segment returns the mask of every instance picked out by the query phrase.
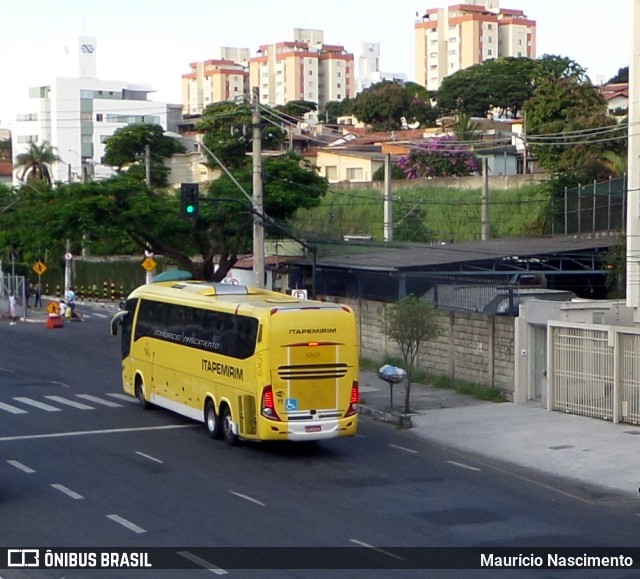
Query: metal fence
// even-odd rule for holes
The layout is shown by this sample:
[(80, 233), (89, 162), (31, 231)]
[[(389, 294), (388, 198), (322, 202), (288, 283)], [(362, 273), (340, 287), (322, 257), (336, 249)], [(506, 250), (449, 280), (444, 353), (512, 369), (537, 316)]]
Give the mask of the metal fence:
[(21, 318), (25, 319), (27, 305), (26, 303), (25, 278), (20, 276), (5, 274), (0, 269), (0, 315), (3, 317), (8, 314), (9, 306), (9, 295), (12, 291), (16, 297), (17, 307), (17, 312)]
[(583, 185), (570, 189), (565, 189), (564, 196), (564, 206), (555, 208), (556, 215), (563, 213), (564, 231), (560, 230), (555, 226), (553, 233), (576, 234), (582, 234), (609, 231), (623, 230), (626, 225), (627, 178), (624, 176), (606, 181)]
[(548, 322), (548, 393), (549, 409), (617, 422), (640, 424), (640, 329), (559, 322)]

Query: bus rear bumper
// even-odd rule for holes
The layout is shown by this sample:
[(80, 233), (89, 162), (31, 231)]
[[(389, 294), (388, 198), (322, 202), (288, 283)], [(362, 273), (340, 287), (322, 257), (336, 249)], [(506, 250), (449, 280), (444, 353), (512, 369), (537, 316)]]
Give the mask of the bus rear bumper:
[(296, 423), (291, 421), (287, 424), (280, 423), (280, 424), (275, 423), (271, 424), (270, 432), (265, 437), (265, 439), (276, 440), (305, 441), (324, 440), (344, 436), (352, 436), (356, 434), (357, 426), (357, 417), (353, 416), (345, 419), (325, 420), (311, 423)]

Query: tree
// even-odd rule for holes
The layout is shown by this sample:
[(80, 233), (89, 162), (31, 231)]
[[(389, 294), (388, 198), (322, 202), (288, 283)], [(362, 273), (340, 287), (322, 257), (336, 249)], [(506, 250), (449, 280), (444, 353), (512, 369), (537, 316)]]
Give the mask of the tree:
[(352, 113), (362, 122), (370, 125), (376, 130), (397, 130), (402, 128), (402, 118), (404, 117), (407, 123), (419, 122), (426, 125), (433, 125), (436, 114), (430, 103), (415, 97), (415, 89), (398, 82), (383, 81), (373, 85), (356, 96), (352, 105)]
[(536, 67), (536, 61), (528, 58), (507, 57), (487, 61), (456, 72), (444, 78), (437, 94), (438, 106), (443, 113), (450, 114), (462, 111), (473, 117), (486, 117), (488, 113), (495, 109), (500, 111), (499, 116), (503, 116), (508, 112), (514, 118), (518, 116), (524, 104), (533, 95), (533, 85), (532, 81)]
[(53, 163), (61, 160), (49, 142), (45, 141), (40, 146), (31, 140), (28, 146), (28, 151), (17, 155), (15, 163), (15, 167), (18, 172), (18, 178), (24, 182), (31, 183), (38, 180), (46, 182), (50, 185), (52, 182), (52, 175), (50, 167)]
[(293, 117), (302, 118), (307, 112), (316, 111), (317, 109), (317, 104), (311, 101), (299, 100), (289, 101), (284, 105), (276, 106), (275, 110), (286, 115)]
[(616, 75), (607, 81), (606, 85), (607, 84), (628, 83), (629, 81), (629, 68), (628, 66), (619, 69)]
[[(240, 252), (250, 251), (253, 219), (250, 202), (226, 175), (215, 182), (201, 196), (199, 216), (195, 221), (179, 218), (179, 199), (175, 194), (159, 188), (149, 189), (143, 181), (125, 172), (108, 180), (83, 184), (64, 184), (53, 190), (49, 188), (23, 187), (11, 209), (0, 215), (0, 239), (28, 251), (49, 249), (61, 255), (65, 250), (63, 243), (66, 238), (79, 240), (87, 233), (93, 254), (128, 253), (150, 249), (156, 254), (168, 257), (192, 274), (195, 279), (220, 281), (235, 263)], [(299, 158), (293, 155), (264, 160), (264, 179), (265, 213), (275, 219), (286, 219), (299, 207), (314, 207), (328, 188), (326, 180), (320, 177)], [(252, 176), (251, 166), (236, 172), (237, 181), (247, 190), (251, 190)], [(214, 273), (214, 257), (219, 268)]]
[(618, 125), (607, 113), (606, 103), (600, 92), (587, 81), (583, 83), (576, 76), (542, 81), (536, 88), (534, 96), (526, 103), (526, 128), (529, 145), (544, 169), (553, 174), (561, 173), (574, 175), (578, 181), (601, 179), (607, 178), (611, 173), (602, 159), (605, 151), (623, 152), (625, 147), (626, 127)]
[(480, 164), (477, 158), (459, 145), (459, 143), (455, 137), (446, 136), (431, 139), (425, 143), (420, 143), (406, 156), (398, 159), (398, 165), (405, 173), (407, 179), (435, 177), (466, 176), (480, 170)]
[(414, 295), (409, 295), (389, 306), (386, 324), (386, 335), (398, 344), (407, 375), (406, 382), (404, 411), (407, 415), (410, 411), (410, 390), (413, 378), (415, 374), (417, 357), (421, 344), (436, 338), (443, 332), (435, 319), (435, 304), (423, 298), (419, 298)]
[(353, 100), (348, 97), (340, 101), (330, 101), (326, 103), (324, 111), (324, 119), (327, 123), (336, 124), (338, 117), (347, 116), (352, 114)]
[(111, 166), (119, 173), (126, 169), (133, 176), (144, 179), (146, 172), (146, 151), (148, 146), (151, 157), (150, 166), (151, 185), (161, 187), (166, 186), (169, 170), (161, 161), (177, 153), (182, 153), (186, 151), (176, 139), (164, 135), (164, 130), (160, 125), (150, 124), (131, 124), (116, 130), (113, 135), (107, 138), (105, 145), (105, 153), (101, 159), (102, 164)]
[[(203, 112), (200, 121), (196, 126), (196, 130), (204, 133), (203, 142), (229, 170), (251, 164), (251, 159), (247, 155), (252, 149), (253, 132), (252, 127), (252, 110), (247, 104), (237, 104), (229, 102), (219, 102), (207, 106)], [(286, 138), (283, 130), (265, 121), (261, 134), (262, 150), (280, 150)], [(269, 115), (268, 109), (264, 117), (272, 120), (278, 117), (277, 111), (273, 111), (273, 115)], [(209, 165), (215, 168), (219, 167), (215, 160), (211, 159)]]

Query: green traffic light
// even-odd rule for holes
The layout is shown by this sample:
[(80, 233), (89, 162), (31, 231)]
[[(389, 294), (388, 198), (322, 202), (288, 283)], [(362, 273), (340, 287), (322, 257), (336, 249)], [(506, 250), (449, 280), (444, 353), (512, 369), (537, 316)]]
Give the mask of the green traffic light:
[(194, 213), (194, 206), (192, 205), (187, 205), (186, 208), (186, 212), (187, 214), (191, 214)]

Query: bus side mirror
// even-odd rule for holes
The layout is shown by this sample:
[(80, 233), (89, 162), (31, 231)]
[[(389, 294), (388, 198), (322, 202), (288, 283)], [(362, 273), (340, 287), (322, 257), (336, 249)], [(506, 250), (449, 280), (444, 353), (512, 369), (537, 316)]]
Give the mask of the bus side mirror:
[(123, 318), (128, 314), (128, 310), (121, 310), (112, 317), (110, 326), (111, 328), (111, 336), (117, 336), (117, 332), (118, 326), (123, 323)]

